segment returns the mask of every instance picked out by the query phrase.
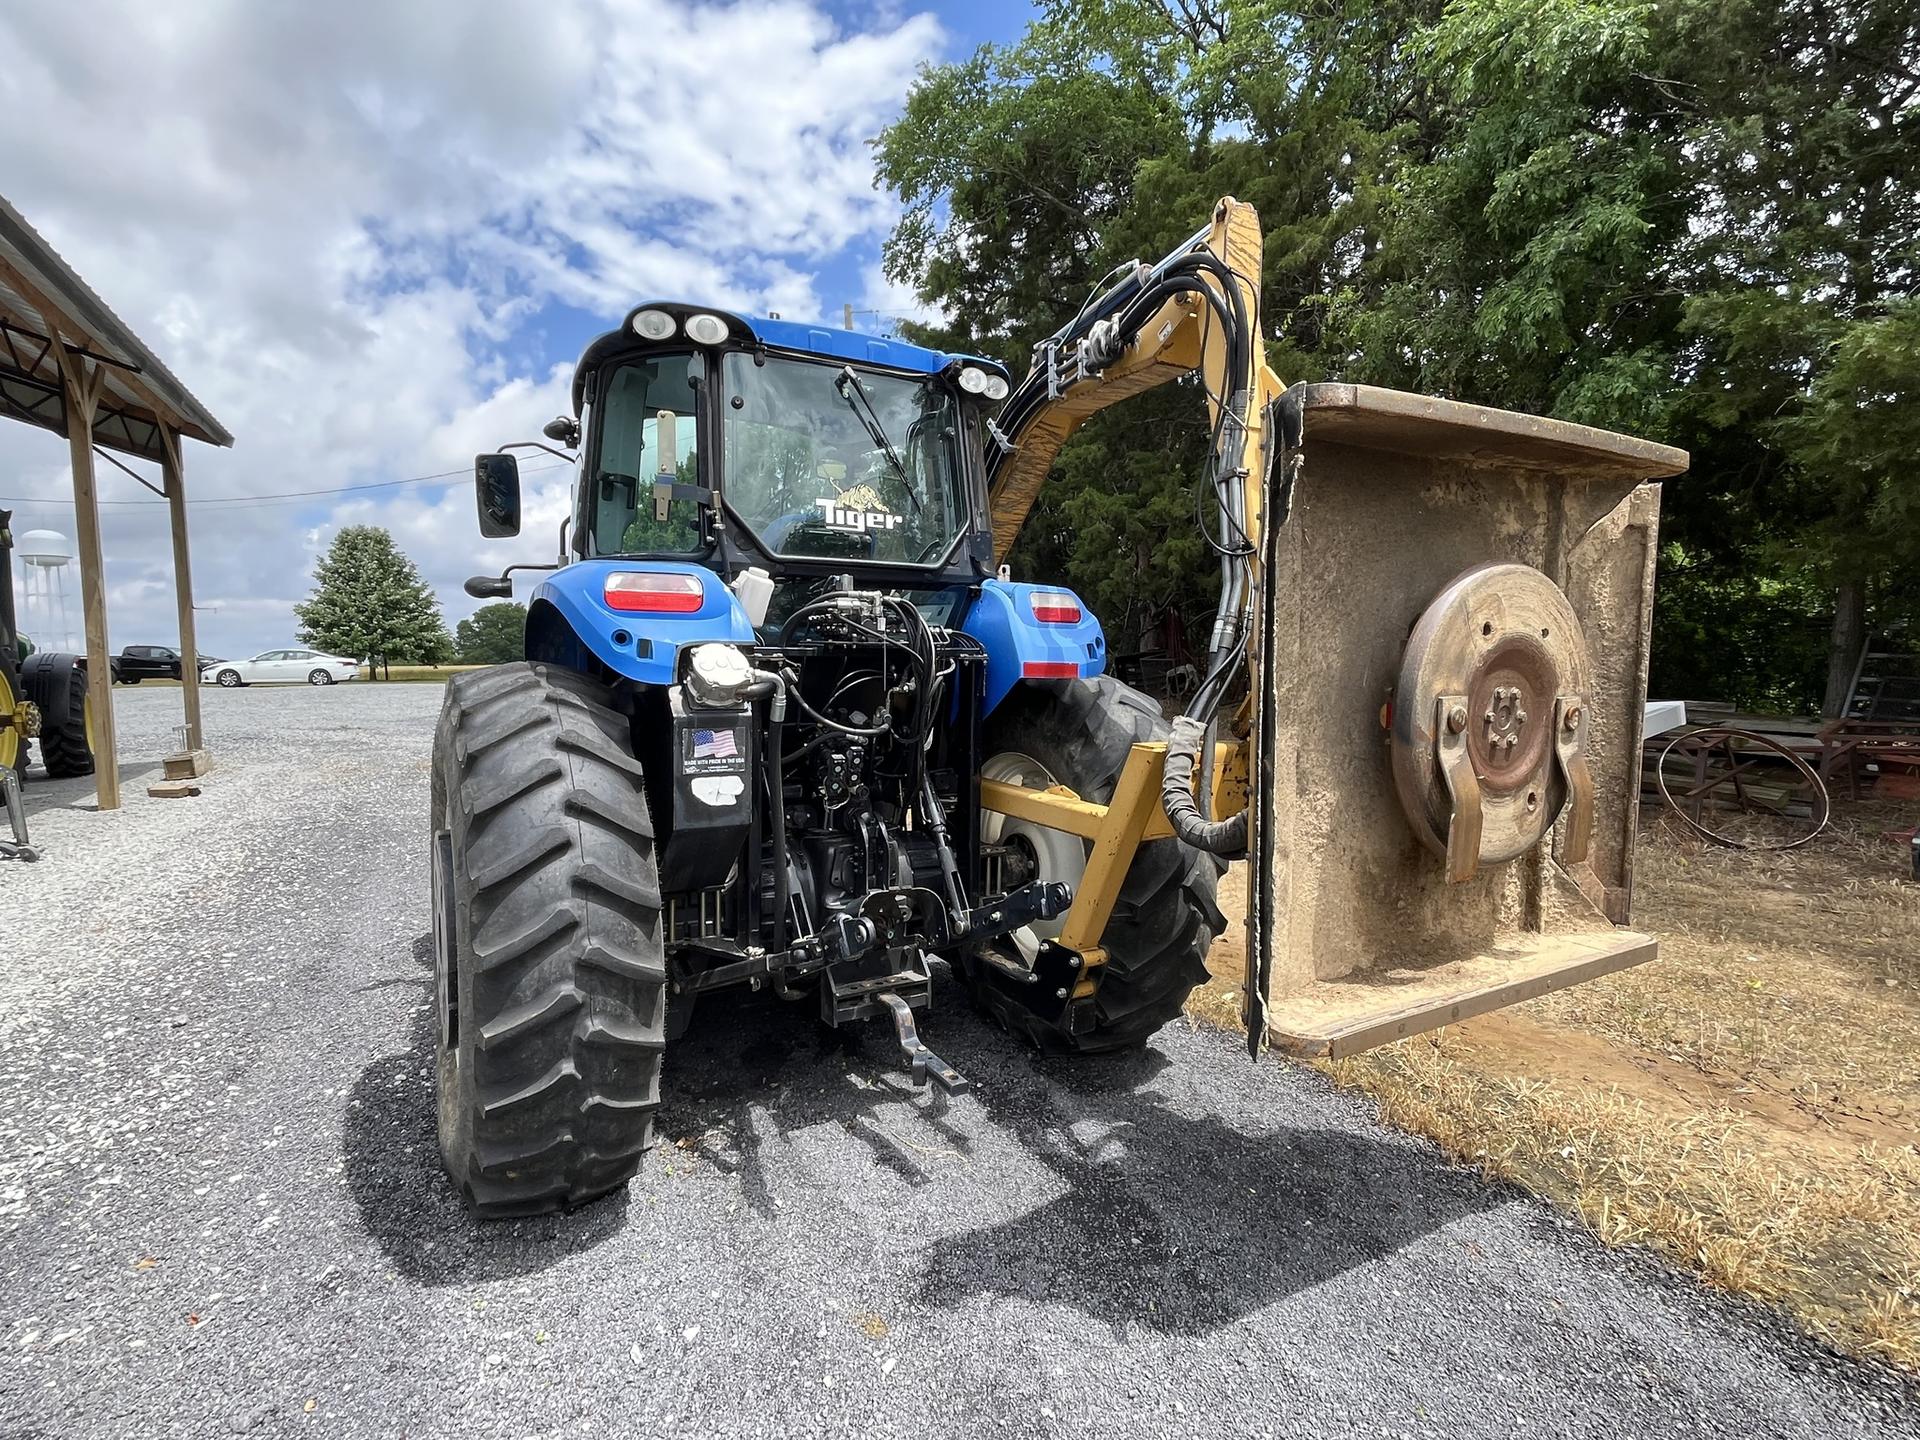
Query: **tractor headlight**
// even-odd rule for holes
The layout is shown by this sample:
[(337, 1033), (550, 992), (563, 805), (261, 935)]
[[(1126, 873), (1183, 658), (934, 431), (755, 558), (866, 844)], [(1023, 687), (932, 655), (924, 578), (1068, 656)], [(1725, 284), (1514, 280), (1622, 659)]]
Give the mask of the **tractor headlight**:
[(664, 311), (648, 309), (637, 312), (633, 317), (631, 323), (633, 331), (642, 338), (651, 341), (661, 341), (670, 338), (676, 331), (676, 321), (672, 315)]
[(991, 401), (1000, 401), (1005, 399), (1009, 393), (1009, 383), (1005, 377), (995, 374), (989, 374), (984, 390), (985, 397)]
[(989, 374), (985, 370), (972, 366), (966, 366), (959, 371), (958, 382), (962, 390), (970, 394), (980, 395), (986, 392), (990, 378)]
[(685, 323), (686, 335), (697, 344), (712, 346), (720, 345), (726, 341), (730, 333), (728, 325), (718, 316), (703, 313), (690, 316)]

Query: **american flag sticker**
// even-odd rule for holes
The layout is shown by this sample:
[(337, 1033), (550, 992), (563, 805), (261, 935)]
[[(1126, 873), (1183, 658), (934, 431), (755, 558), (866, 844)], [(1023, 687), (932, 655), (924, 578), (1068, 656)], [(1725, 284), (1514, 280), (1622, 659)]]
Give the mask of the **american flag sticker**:
[(693, 732), (693, 758), (697, 760), (704, 759), (733, 759), (739, 754), (735, 730), (729, 729), (713, 730), (697, 729)]

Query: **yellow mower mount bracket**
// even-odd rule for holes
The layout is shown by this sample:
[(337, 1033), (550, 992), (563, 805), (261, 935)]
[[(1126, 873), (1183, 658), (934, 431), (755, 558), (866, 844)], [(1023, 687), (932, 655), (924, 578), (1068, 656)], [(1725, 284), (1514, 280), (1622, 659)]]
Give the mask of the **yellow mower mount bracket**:
[[(1140, 844), (1174, 836), (1161, 799), (1165, 742), (1147, 742), (1133, 745), (1108, 803), (1089, 801), (1063, 785), (1037, 789), (989, 779), (980, 781), (980, 808), (1080, 837), (1089, 842), (1088, 861), (1056, 943), (1079, 954), (1084, 965), (1073, 997), (1080, 1000), (1096, 992), (1098, 971), (1107, 959), (1101, 940)], [(1246, 802), (1245, 746), (1222, 743), (1215, 746), (1213, 813), (1233, 813)]]

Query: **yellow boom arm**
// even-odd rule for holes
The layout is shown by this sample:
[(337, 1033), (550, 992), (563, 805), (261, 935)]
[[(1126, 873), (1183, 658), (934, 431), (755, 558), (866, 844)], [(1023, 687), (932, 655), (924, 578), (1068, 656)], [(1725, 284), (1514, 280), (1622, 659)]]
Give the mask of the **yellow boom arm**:
[[(1000, 782), (982, 782), (984, 807), (1089, 839), (1089, 861), (1060, 939), (1085, 959), (1076, 999), (1095, 992), (1105, 958), (1101, 937), (1142, 838), (1173, 833), (1221, 853), (1235, 853), (1257, 839), (1257, 816), (1248, 810), (1247, 743), (1261, 716), (1250, 702), (1233, 721), (1238, 741), (1214, 749), (1203, 744), (1216, 705), (1243, 661), (1257, 678), (1260, 656), (1253, 618), (1262, 578), (1259, 544), (1273, 405), (1286, 387), (1265, 361), (1260, 320), (1261, 232), (1255, 208), (1227, 196), (1216, 205), (1209, 226), (1154, 266), (1137, 265), (1038, 349), (1031, 371), (1004, 407), (988, 472), (996, 562), (1006, 560), (1064, 443), (1086, 420), (1111, 405), (1185, 375), (1197, 374), (1206, 392), (1213, 441), (1209, 473), (1222, 514), (1222, 590), (1204, 681), (1169, 743), (1136, 746), (1109, 804), (1103, 807), (1066, 792), (1026, 790)], [(1233, 818), (1209, 820), (1194, 797), (1208, 795), (1212, 813)], [(1257, 986), (1248, 985), (1250, 1009), (1262, 1004)], [(1248, 1016), (1256, 1047), (1265, 1029)]]
[[(1265, 362), (1261, 340), (1259, 282), (1264, 244), (1255, 208), (1227, 196), (1216, 205), (1210, 226), (1154, 267), (1138, 266), (1132, 276), (1089, 307), (1080, 326), (1071, 326), (1041, 347), (1025, 389), (1044, 387), (1031, 406), (1007, 424), (1003, 437), (1013, 447), (995, 454), (988, 465), (996, 563), (1003, 562), (1024, 525), (1062, 445), (1087, 419), (1116, 403), (1186, 375), (1198, 373), (1207, 392), (1210, 420), (1219, 428), (1221, 405), (1233, 398), (1228, 389), (1236, 374), (1249, 377), (1245, 428), (1237, 433), (1235, 464), (1245, 476), (1258, 477), (1264, 466), (1266, 410), (1286, 386)], [(1154, 277), (1168, 275), (1176, 263), (1198, 255), (1211, 256), (1219, 270), (1184, 272), (1190, 287), (1165, 299), (1127, 336), (1103, 328), (1113, 317), (1097, 314), (1131, 295), (1151, 294)], [(1211, 290), (1230, 310), (1236, 298), (1247, 323), (1235, 338), (1203, 290)], [(1248, 488), (1249, 512), (1228, 518), (1240, 524), (1250, 542), (1257, 542), (1258, 489)], [(1017, 394), (1007, 407), (1010, 418), (1022, 399)]]

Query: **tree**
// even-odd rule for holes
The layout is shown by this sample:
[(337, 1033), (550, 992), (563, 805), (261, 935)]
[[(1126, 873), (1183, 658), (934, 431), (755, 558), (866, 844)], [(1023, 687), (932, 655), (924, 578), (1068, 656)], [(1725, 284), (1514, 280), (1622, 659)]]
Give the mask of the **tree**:
[(352, 657), (383, 657), (397, 663), (437, 663), (451, 657), (453, 650), (436, 597), (384, 527), (350, 526), (341, 530), (316, 566), (314, 594), (294, 607), (302, 643)]
[(459, 660), (471, 664), (498, 664), (525, 659), (525, 639), (526, 607), (516, 602), (502, 601), (486, 605), (458, 623), (455, 638)]
[[(1268, 356), (1289, 378), (1313, 378), (1348, 367), (1324, 354), (1326, 297), (1350, 281), (1367, 254), (1366, 228), (1379, 203), (1381, 149), (1406, 128), (1412, 86), (1393, 39), (1437, 4), (1334, 5), (1295, 13), (1261, 2), (1082, 0), (1051, 5), (1019, 44), (928, 71), (876, 149), (879, 180), (900, 193), (906, 212), (885, 249), (891, 278), (912, 284), (954, 318), (921, 337), (1001, 359), (1019, 373), (1034, 344), (1069, 319), (1094, 287), (1127, 261), (1157, 259), (1193, 232), (1222, 193), (1257, 204), (1268, 231), (1263, 309), (1278, 333)], [(1017, 574), (1065, 577), (1104, 613), (1119, 649), (1131, 648), (1133, 626), (1172, 604), (1196, 622), (1217, 597), (1217, 562), (1192, 521), (1209, 428), (1198, 387), (1175, 386), (1098, 415), (1066, 445), (1010, 559)]]
[[(1838, 707), (1869, 624), (1892, 625), (1916, 608), (1915, 407), (1920, 371), (1914, 291), (1920, 280), (1920, 172), (1911, 164), (1920, 133), (1920, 12), (1895, 0), (1645, 4), (1630, 0), (1462, 0), (1417, 41), (1450, 122), (1426, 156), (1404, 157), (1372, 284), (1356, 297), (1355, 346), (1372, 378), (1667, 439), (1693, 452), (1692, 471), (1668, 487), (1654, 654), (1654, 688), (1775, 708)], [(1806, 637), (1827, 628), (1825, 651)]]
[[(1262, 285), (1270, 362), (1289, 380), (1335, 375), (1625, 430), (1689, 448), (1694, 468), (1667, 488), (1653, 662), (1656, 691), (1789, 710), (1834, 701), (1866, 631), (1920, 623), (1920, 191), (1920, 14), (1909, 0), (1670, 0), (1401, 0), (1303, 5), (1264, 0), (1053, 0), (1020, 43), (928, 72), (877, 150), (879, 176), (907, 206), (886, 251), (889, 269), (953, 317), (930, 337), (1020, 364), (1114, 262), (1164, 254), (1227, 192), (1257, 204), (1269, 236)], [(1106, 606), (1152, 597), (1202, 607), (1212, 594), (1205, 549), (1159, 543), (1190, 496), (1203, 437), (1192, 391), (1115, 408), (1070, 441), (1013, 557), (1017, 569), (1066, 575)]]

